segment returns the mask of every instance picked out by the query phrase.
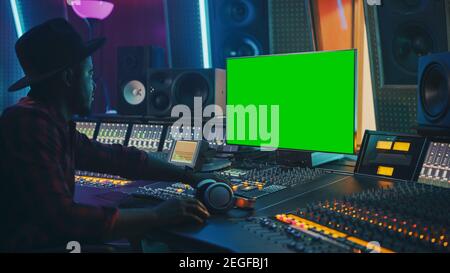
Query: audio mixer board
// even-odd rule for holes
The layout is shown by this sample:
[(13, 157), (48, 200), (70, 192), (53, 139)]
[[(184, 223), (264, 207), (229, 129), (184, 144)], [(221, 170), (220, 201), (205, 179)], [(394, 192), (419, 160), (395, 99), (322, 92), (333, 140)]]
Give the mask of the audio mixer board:
[[(174, 127), (171, 123), (132, 121), (134, 120), (123, 120), (111, 118), (112, 119), (102, 119), (101, 121), (85, 120), (80, 120), (76, 122), (76, 128), (79, 132), (85, 134), (89, 139), (94, 139), (103, 144), (121, 144), (130, 147), (135, 147), (148, 153), (150, 157), (167, 162), (169, 152), (176, 140), (196, 140), (201, 139), (202, 128), (193, 126)], [(78, 186), (100, 188), (114, 188), (131, 185), (133, 182), (119, 176), (78, 170), (76, 172), (75, 181)], [(213, 139), (208, 141), (209, 145), (211, 149), (219, 150), (226, 145), (224, 141), (219, 139)], [(234, 151), (234, 147), (230, 146), (230, 151)]]
[(162, 151), (168, 153), (172, 149), (173, 145), (175, 142), (175, 140), (199, 140), (203, 138), (201, 138), (202, 128), (200, 127), (188, 127), (184, 128), (184, 127), (180, 128), (177, 126), (170, 126), (167, 131), (167, 133)]
[[(255, 201), (254, 209), (242, 214), (242, 209), (234, 208), (226, 215), (214, 216), (205, 227), (198, 231), (180, 230), (176, 228), (168, 232), (178, 238), (203, 242), (222, 250), (242, 252), (371, 252), (449, 252), (450, 196), (450, 142), (446, 140), (368, 131), (364, 138), (354, 173), (336, 172), (327, 168), (290, 167), (277, 164), (273, 161), (235, 161), (232, 166), (214, 173), (230, 183), (236, 197)], [(172, 131), (172, 125), (154, 123), (110, 122), (100, 122), (83, 121), (77, 123), (77, 130), (98, 141), (109, 144), (119, 143), (146, 151), (151, 156), (165, 161), (175, 140), (194, 139), (199, 138), (199, 128), (191, 127)], [(195, 197), (195, 189), (184, 183), (132, 181), (113, 175), (81, 171), (76, 171), (76, 185), (99, 194), (120, 193), (119, 197), (132, 196), (160, 202), (171, 199)], [(223, 234), (219, 238), (213, 234)]]
[(125, 140), (128, 128), (128, 124), (112, 123), (101, 123), (99, 131), (96, 140), (101, 143), (108, 144), (119, 144), (123, 145), (125, 142)]
[(76, 130), (83, 134), (85, 134), (89, 139), (93, 139), (96, 128), (96, 123), (94, 122), (77, 122), (76, 125)]
[(423, 166), (421, 170), (418, 182), (427, 184), (450, 188), (450, 143), (431, 142), (426, 155)]
[(163, 125), (143, 124), (134, 124), (131, 133), (130, 138), (128, 142), (128, 146), (132, 146), (147, 152), (157, 152), (158, 150), (163, 130)]
[(261, 165), (257, 167), (248, 169), (236, 168), (232, 168), (222, 171), (216, 172), (216, 176), (224, 178), (232, 184), (232, 187), (236, 195), (248, 198), (259, 198), (263, 196), (313, 181), (326, 173), (323, 170), (297, 167), (283, 167), (276, 165)]
[(340, 200), (328, 200), (307, 205), (306, 207), (268, 217), (251, 217), (240, 223), (243, 237), (259, 237), (268, 244), (273, 244), (284, 247), (288, 251), (311, 253), (316, 252), (379, 252), (383, 253), (404, 252), (450, 252), (448, 244), (450, 234), (448, 228), (450, 221), (450, 190), (416, 183), (398, 182), (392, 188), (372, 190), (350, 195)]
[[(293, 168), (274, 166), (266, 166), (263, 168), (241, 169), (231, 168), (224, 171), (216, 172), (216, 175), (229, 182), (236, 196), (248, 199), (256, 200), (262, 197), (310, 182), (317, 178), (323, 176), (326, 172), (320, 169), (299, 168)], [(155, 185), (152, 184), (139, 187), (132, 194), (137, 197), (158, 200), (164, 200), (195, 196), (195, 192), (193, 188), (186, 184), (178, 182), (176, 183), (170, 183)]]
[[(449, 252), (450, 196), (448, 173), (448, 141), (432, 141), (422, 137), (372, 132), (368, 132), (366, 136), (354, 175), (334, 174), (326, 170), (302, 168), (290, 168), (268, 164), (262, 164), (247, 168), (234, 167), (217, 173), (234, 182), (236, 195), (256, 198), (257, 205), (250, 218), (231, 210), (226, 221), (220, 218), (212, 219), (206, 227), (193, 231), (185, 231), (175, 228), (173, 232), (178, 238), (207, 243), (215, 250), (237, 252), (292, 252), (311, 253), (315, 252), (350, 253), (378, 252), (383, 253), (408, 252)], [(281, 185), (280, 190), (265, 194), (263, 188), (273, 183)], [(319, 187), (310, 186), (334, 176), (335, 178)], [(257, 195), (245, 195), (248, 188)], [(222, 234), (219, 238), (210, 234)]]

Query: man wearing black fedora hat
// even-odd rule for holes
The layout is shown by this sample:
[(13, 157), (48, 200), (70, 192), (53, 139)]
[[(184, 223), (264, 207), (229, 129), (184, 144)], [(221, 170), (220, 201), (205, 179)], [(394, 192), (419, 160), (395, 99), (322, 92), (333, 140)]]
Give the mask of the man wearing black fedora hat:
[(83, 43), (81, 37), (65, 19), (52, 19), (26, 32), (16, 43), (16, 53), (26, 76), (14, 84), (7, 90), (14, 91), (30, 86), (30, 92), (15, 105), (5, 110), (0, 120), (1, 173), (0, 178), (0, 208), (2, 212), (2, 223), (0, 227), (0, 251), (28, 251), (65, 245), (70, 241), (78, 241), (82, 243), (96, 243), (111, 239), (139, 236), (152, 229), (190, 222), (202, 223), (209, 215), (207, 209), (198, 200), (168, 201), (152, 209), (123, 209), (85, 206), (73, 202), (75, 169), (112, 173), (131, 179), (182, 181), (193, 184), (197, 183), (203, 176), (176, 168), (170, 164), (150, 159), (145, 152), (120, 145), (105, 145), (89, 139), (76, 131), (74, 123), (70, 120), (73, 115), (85, 115), (89, 113), (95, 88), (91, 55), (106, 42), (103, 38)]

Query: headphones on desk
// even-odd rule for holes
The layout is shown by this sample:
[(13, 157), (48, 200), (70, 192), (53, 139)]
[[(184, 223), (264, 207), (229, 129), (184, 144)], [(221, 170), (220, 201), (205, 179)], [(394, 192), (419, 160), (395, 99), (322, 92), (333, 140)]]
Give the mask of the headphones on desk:
[(197, 184), (196, 198), (202, 202), (207, 208), (207, 209), (213, 213), (224, 213), (234, 207), (235, 201), (234, 195), (233, 191), (230, 186), (225, 183), (219, 182), (212, 179), (206, 179)]

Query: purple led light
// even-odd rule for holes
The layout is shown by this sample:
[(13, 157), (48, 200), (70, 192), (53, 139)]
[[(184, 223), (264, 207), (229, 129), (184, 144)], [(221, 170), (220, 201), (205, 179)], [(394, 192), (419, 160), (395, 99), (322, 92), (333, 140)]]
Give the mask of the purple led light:
[(109, 16), (114, 8), (114, 4), (109, 2), (101, 1), (96, 1), (81, 0), (77, 1), (71, 1), (71, 5), (74, 11), (79, 17), (84, 18), (90, 18), (102, 20)]

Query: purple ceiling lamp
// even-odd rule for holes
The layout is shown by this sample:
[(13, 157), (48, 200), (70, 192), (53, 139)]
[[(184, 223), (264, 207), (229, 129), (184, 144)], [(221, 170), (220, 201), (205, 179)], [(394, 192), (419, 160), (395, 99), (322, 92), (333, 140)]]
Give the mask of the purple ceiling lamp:
[(115, 4), (109, 2), (103, 1), (78, 0), (73, 0), (69, 1), (75, 13), (81, 18), (94, 19), (102, 20), (108, 17), (112, 12)]
[[(73, 10), (78, 16), (84, 20), (88, 27), (89, 31), (89, 39), (93, 39), (93, 35), (95, 26), (102, 20), (106, 19), (112, 12), (114, 8), (114, 4), (106, 1), (79, 0), (78, 0), (67, 0), (67, 4), (71, 6)], [(109, 95), (109, 89), (106, 81), (102, 78), (100, 70), (98, 73), (97, 81), (100, 82), (103, 90), (104, 101), (106, 106), (105, 113), (115, 114), (117, 113), (111, 106)]]
[(89, 28), (89, 38), (92, 39), (92, 32), (93, 28), (98, 22), (107, 18), (112, 12), (114, 8), (114, 4), (106, 1), (81, 0), (67, 0), (67, 4), (70, 5), (75, 13), (86, 22)]

